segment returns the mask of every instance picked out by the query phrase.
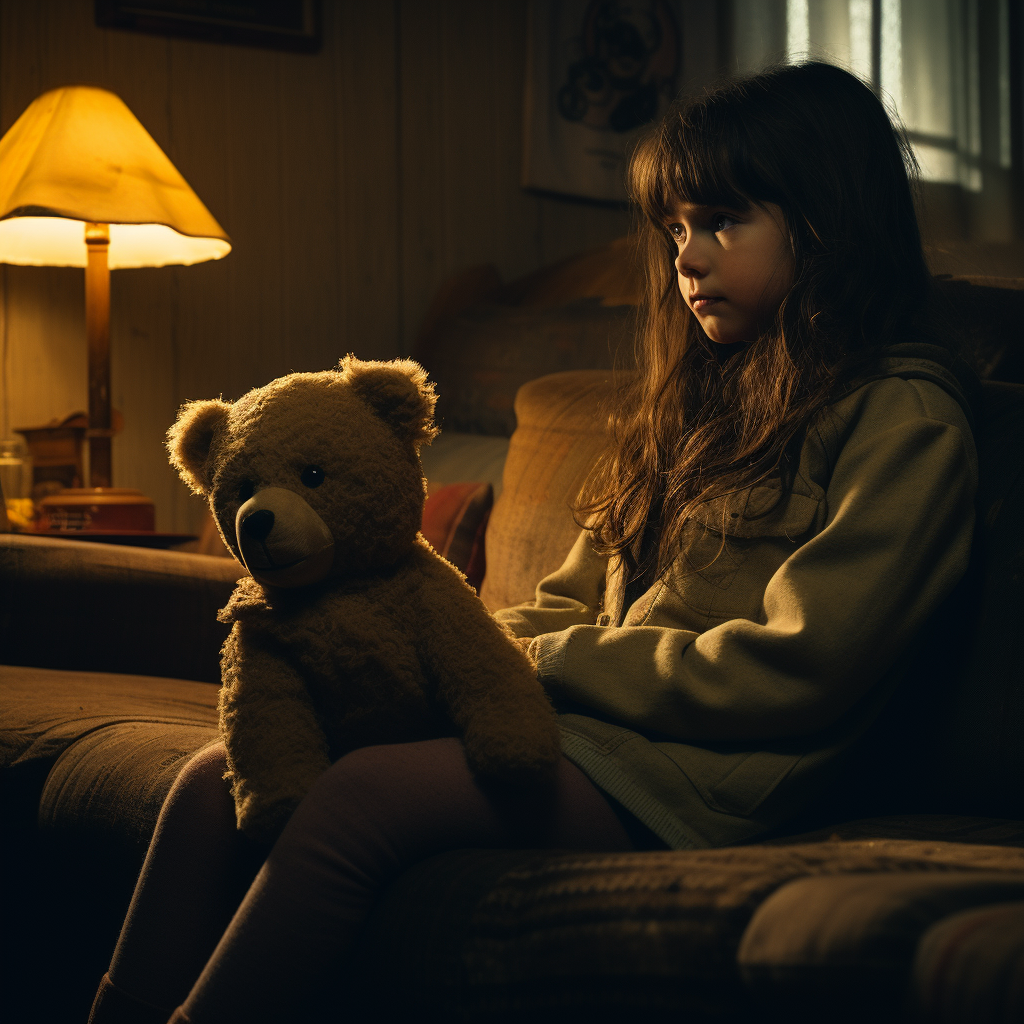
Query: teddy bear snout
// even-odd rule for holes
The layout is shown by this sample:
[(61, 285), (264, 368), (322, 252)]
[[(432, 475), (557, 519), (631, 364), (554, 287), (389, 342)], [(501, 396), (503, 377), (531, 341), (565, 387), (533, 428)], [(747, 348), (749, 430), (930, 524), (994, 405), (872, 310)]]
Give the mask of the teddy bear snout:
[(323, 520), (302, 496), (286, 488), (268, 487), (259, 491), (238, 509), (235, 524), (238, 546), (243, 562), (253, 577), (262, 583), (287, 587), (304, 586), (321, 580), (328, 575), (333, 565), (335, 547), (333, 537)]

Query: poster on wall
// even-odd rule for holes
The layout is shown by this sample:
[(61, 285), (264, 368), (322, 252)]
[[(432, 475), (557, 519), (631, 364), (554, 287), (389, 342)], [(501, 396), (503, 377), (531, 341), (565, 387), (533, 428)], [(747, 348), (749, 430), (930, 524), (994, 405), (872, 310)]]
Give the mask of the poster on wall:
[(527, 188), (600, 201), (626, 202), (625, 173), (629, 154), (645, 127), (659, 116), (675, 96), (681, 76), (681, 4), (672, 0), (531, 0), (525, 106), (523, 185)]

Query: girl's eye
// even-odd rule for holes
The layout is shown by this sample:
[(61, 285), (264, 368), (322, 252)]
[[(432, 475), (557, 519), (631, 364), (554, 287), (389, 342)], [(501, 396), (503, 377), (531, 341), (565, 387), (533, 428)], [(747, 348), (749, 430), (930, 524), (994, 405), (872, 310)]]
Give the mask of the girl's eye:
[(685, 233), (682, 225), (677, 223), (669, 224), (667, 228), (668, 232), (673, 240), (678, 241), (682, 239), (685, 235)]
[(254, 484), (249, 480), (244, 480), (239, 487), (238, 495), (241, 502), (244, 503), (250, 499), (254, 493)]
[(721, 213), (713, 215), (712, 221), (712, 227), (715, 233), (722, 231), (738, 223), (735, 218), (727, 214)]
[(325, 476), (324, 472), (319, 466), (311, 465), (303, 469), (300, 477), (301, 481), (306, 487), (313, 488), (317, 488), (324, 482)]

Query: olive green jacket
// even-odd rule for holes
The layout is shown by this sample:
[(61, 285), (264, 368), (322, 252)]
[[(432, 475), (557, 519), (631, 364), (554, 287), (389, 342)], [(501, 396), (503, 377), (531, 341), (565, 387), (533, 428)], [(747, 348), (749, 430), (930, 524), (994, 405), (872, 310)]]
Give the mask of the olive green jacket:
[(681, 564), (626, 607), (620, 565), (597, 554), (584, 531), (560, 569), (539, 583), (534, 602), (496, 613), (517, 635), (536, 638), (530, 646), (540, 677), (562, 714), (563, 750), (592, 780), (674, 849), (717, 846), (749, 840), (794, 816), (838, 770), (843, 756), (873, 721), (899, 681), (901, 654), (922, 623), (965, 572), (971, 544), (977, 461), (966, 400), (954, 375), (925, 356), (937, 352), (928, 346), (904, 345), (889, 350), (877, 376), (841, 397), (805, 438), (792, 493), (767, 515), (757, 515), (777, 501), (778, 491), (766, 486), (710, 503), (689, 524), (691, 569)]

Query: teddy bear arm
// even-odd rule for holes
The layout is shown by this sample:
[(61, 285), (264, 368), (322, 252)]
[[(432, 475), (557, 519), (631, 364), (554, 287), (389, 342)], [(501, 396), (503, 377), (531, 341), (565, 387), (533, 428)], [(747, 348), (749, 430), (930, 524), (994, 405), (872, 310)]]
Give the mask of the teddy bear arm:
[(554, 712), (528, 657), (467, 586), (450, 587), (442, 576), (423, 613), (424, 637), (421, 655), (436, 688), (434, 697), (461, 732), (471, 767), (481, 775), (517, 782), (549, 776), (560, 755), (560, 737)]
[(303, 679), (286, 657), (256, 632), (236, 623), (222, 653), (222, 685), (219, 704), (221, 733), (226, 746), (238, 827), (256, 840), (272, 842), (318, 776), (331, 765), (327, 740)]

